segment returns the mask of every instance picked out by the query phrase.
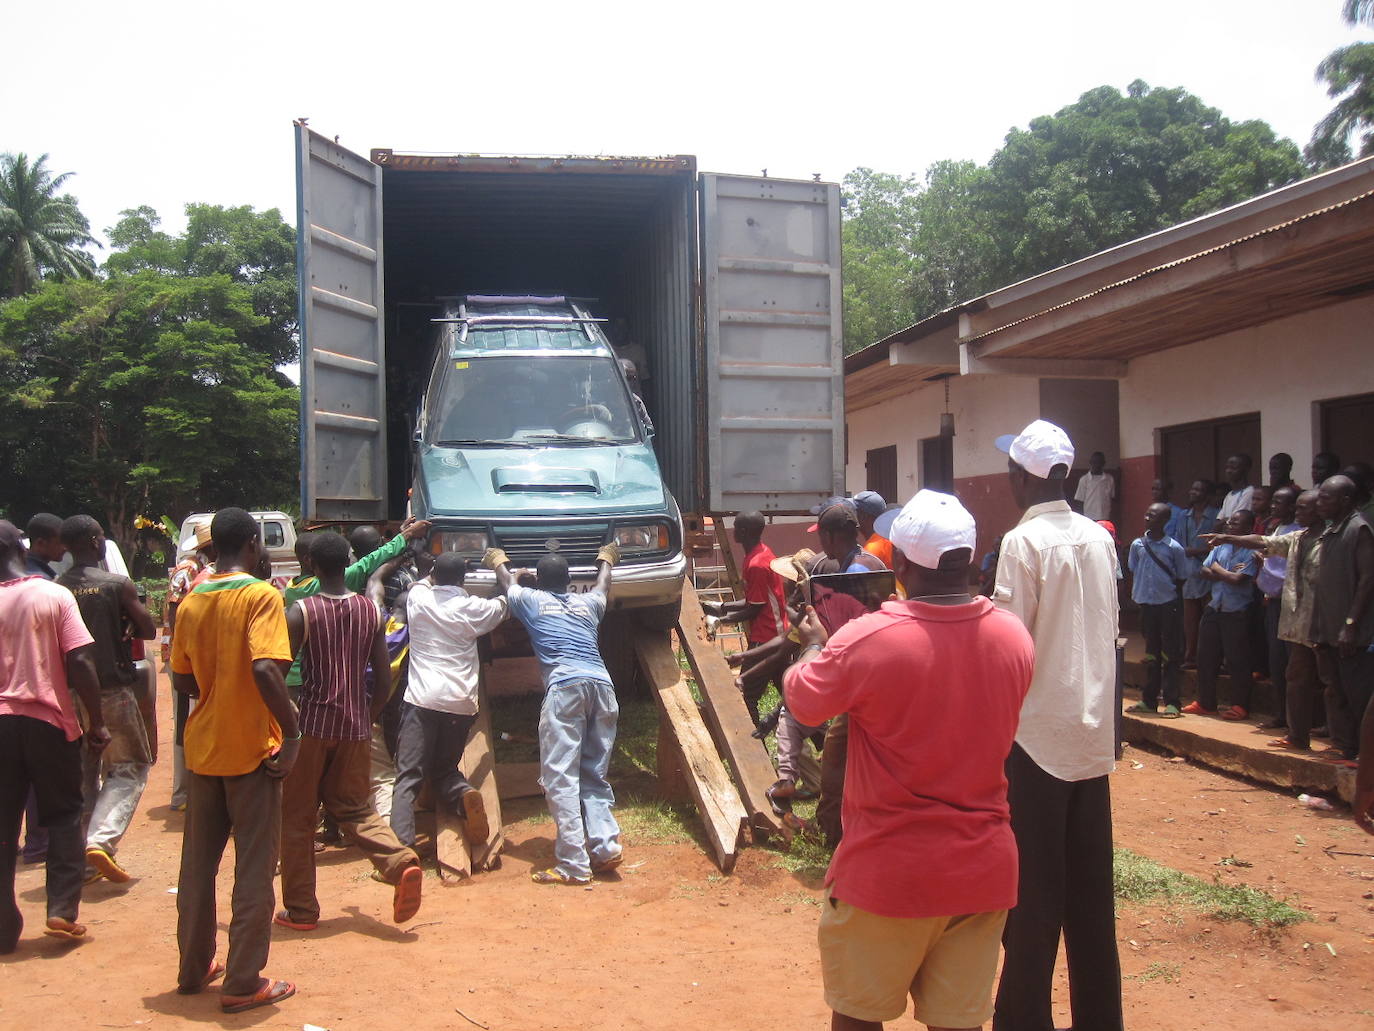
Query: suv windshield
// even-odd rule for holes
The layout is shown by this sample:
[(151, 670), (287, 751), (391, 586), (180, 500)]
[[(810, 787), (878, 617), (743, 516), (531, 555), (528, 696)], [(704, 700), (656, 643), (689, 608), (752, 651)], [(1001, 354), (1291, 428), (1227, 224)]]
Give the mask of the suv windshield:
[(607, 356), (490, 356), (447, 360), (428, 409), (429, 442), (453, 446), (536, 446), (555, 445), (578, 446), (633, 443), (640, 439), (631, 404), (613, 357)]

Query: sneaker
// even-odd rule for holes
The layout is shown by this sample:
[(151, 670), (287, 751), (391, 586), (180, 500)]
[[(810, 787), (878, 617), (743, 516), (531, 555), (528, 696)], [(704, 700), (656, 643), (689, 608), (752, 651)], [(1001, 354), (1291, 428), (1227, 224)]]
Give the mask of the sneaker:
[(1170, 704), (1165, 706), (1163, 712), (1164, 718), (1173, 719), (1180, 718), (1182, 714), (1178, 706)]
[(124, 883), (130, 881), (132, 876), (118, 864), (112, 855), (101, 848), (93, 846), (86, 849), (85, 856), (88, 865), (104, 877), (114, 883)]
[(1182, 708), (1181, 713), (1191, 715), (1199, 715), (1214, 716), (1218, 715), (1218, 710), (1205, 708), (1197, 701), (1193, 701)]

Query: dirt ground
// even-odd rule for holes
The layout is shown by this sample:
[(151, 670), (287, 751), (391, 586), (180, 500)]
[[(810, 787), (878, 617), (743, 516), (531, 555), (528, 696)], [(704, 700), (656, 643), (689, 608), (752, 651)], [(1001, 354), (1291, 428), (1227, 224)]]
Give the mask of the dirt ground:
[[(370, 865), (353, 849), (331, 849), (321, 856), (319, 886), (324, 918), (314, 934), (275, 929), (267, 975), (297, 981), (299, 995), (276, 1007), (223, 1017), (214, 990), (193, 998), (176, 995), (175, 888), (182, 817), (168, 809), (170, 765), (159, 763), (119, 858), (136, 878), (126, 886), (100, 882), (87, 889), (82, 911), (91, 939), (75, 947), (44, 938), (42, 868), (21, 867), (18, 886), (27, 928), (18, 952), (0, 961), (0, 1027), (36, 1027), (51, 1019), (82, 1028), (173, 1028), (205, 1023), (242, 1027), (513, 1029), (827, 1027), (814, 938), (822, 895), (818, 882), (782, 868), (777, 852), (749, 847), (732, 876), (722, 878), (697, 843), (626, 832), (627, 862), (619, 878), (584, 889), (533, 886), (527, 872), (551, 859), (552, 827), (537, 800), (513, 803), (505, 813), (509, 843), (502, 869), (451, 888), (428, 876), (423, 910), (404, 928), (390, 923), (390, 888), (369, 880)], [(1156, 905), (1120, 905), (1118, 923), (1128, 1027), (1254, 1031), (1265, 1028), (1374, 1028), (1374, 844), (1342, 814), (1313, 813), (1288, 796), (1156, 755), (1129, 750), (1113, 778), (1116, 842), (1165, 865), (1210, 880), (1246, 882), (1311, 912), (1314, 921), (1267, 931)], [(228, 912), (228, 874), (221, 876), (221, 951)], [(1057, 1024), (1069, 1024), (1061, 962)], [(914, 1026), (910, 1015), (891, 1026)], [(1325, 847), (1360, 855), (1329, 855)]]

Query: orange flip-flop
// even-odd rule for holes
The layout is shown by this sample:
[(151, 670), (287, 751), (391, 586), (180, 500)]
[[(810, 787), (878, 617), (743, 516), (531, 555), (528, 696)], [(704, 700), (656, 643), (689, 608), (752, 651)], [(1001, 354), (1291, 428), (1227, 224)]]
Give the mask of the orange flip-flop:
[(44, 935), (61, 940), (74, 942), (84, 940), (88, 931), (84, 925), (62, 918), (48, 918)]
[(253, 995), (245, 996), (221, 995), (221, 1008), (223, 1013), (237, 1013), (263, 1006), (272, 1005), (291, 997), (296, 993), (296, 985), (290, 982), (278, 981), (264, 978), (260, 980), (258, 989)]
[(198, 994), (206, 989), (215, 981), (224, 976), (226, 969), (224, 965), (212, 960), (206, 973), (198, 984), (190, 987), (178, 986), (177, 990), (178, 994), (189, 995)]
[(395, 923), (404, 923), (413, 918), (420, 911), (423, 881), (423, 871), (419, 865), (411, 865), (404, 870), (395, 886), (393, 897), (393, 919)]
[(290, 929), (303, 932), (308, 932), (316, 930), (318, 926), (318, 922), (297, 921), (291, 917), (289, 911), (283, 909), (275, 914), (273, 922), (278, 925)]

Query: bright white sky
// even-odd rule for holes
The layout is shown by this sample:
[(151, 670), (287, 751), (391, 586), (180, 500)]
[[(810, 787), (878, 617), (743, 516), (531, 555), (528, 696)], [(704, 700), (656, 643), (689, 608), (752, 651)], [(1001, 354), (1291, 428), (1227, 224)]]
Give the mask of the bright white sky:
[(703, 170), (838, 179), (857, 165), (908, 174), (944, 158), (988, 159), (1010, 128), (1061, 108), (1097, 84), (1183, 86), (1233, 119), (1262, 118), (1301, 145), (1330, 104), (1312, 74), (1326, 52), (1370, 35), (1347, 28), (1339, 17), (1340, 0), (1038, 0), (753, 3), (737, 0), (482, 4), (417, 0), (205, 4), (76, 0), (66, 4), (18, 4), (5, 15), (6, 66), (0, 91), (0, 151), (49, 152), (52, 170), (77, 172), (69, 184), (98, 235), (124, 207), (152, 204), (173, 232), (183, 228), (182, 206), (190, 201), (278, 208), (295, 223), (292, 118), (308, 115), (312, 127), (365, 155), (375, 145), (403, 151), (644, 155), (693, 152)]

